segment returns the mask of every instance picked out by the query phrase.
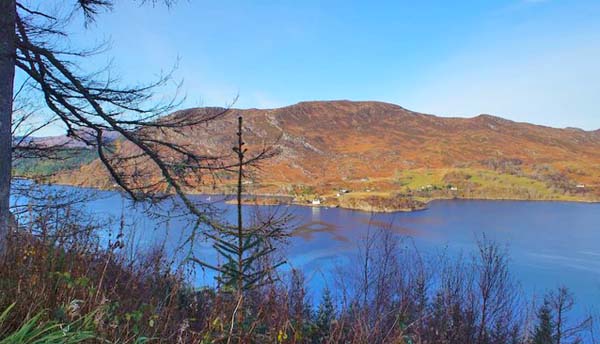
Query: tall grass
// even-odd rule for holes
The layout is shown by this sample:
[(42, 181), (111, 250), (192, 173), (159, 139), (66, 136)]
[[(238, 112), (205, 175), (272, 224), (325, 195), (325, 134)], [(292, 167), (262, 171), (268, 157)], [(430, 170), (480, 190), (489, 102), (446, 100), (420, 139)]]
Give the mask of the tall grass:
[[(86, 329), (90, 327), (92, 316), (88, 315), (71, 323), (63, 324), (52, 321), (43, 322), (44, 314), (45, 313), (41, 312), (26, 321), (12, 333), (4, 334), (0, 340), (0, 344), (13, 344), (17, 343), (22, 344), (66, 344), (79, 343), (97, 338), (94, 332)], [(0, 328), (6, 321), (15, 305), (11, 304), (0, 316)]]

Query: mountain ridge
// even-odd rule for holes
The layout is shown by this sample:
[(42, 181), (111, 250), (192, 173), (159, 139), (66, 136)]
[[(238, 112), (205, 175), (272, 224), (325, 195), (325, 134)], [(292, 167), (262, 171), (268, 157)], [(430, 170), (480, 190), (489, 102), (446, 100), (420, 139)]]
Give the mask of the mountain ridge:
[[(231, 109), (220, 119), (205, 125), (185, 129), (182, 137), (171, 136), (181, 144), (193, 139), (208, 153), (223, 154), (230, 152), (235, 136), (235, 124), (238, 116), (244, 117), (245, 138), (250, 151), (275, 142), (280, 154), (265, 163), (256, 174), (254, 192), (261, 193), (299, 195), (299, 189), (309, 189), (313, 193), (309, 196), (335, 194), (334, 190), (351, 189), (387, 197), (398, 194), (427, 198), (502, 198), (533, 199), (594, 200), (599, 194), (593, 186), (600, 184), (600, 130), (590, 131), (550, 127), (514, 121), (486, 114), (470, 118), (454, 117), (442, 117), (412, 111), (398, 105), (382, 102), (337, 100), (333, 101), (309, 101), (272, 109)], [(62, 181), (90, 186), (106, 187), (111, 183), (107, 176), (96, 177), (99, 165), (98, 161), (62, 177)], [(175, 112), (168, 116), (207, 116), (221, 108), (192, 108)], [(414, 192), (430, 185), (438, 189), (450, 187), (459, 191)], [(133, 149), (129, 143), (124, 143), (122, 149)], [(201, 192), (205, 189), (199, 185), (193, 192)], [(585, 190), (577, 186), (586, 185)]]
[(390, 106), (410, 113), (444, 119), (478, 119), (498, 120), (520, 124), (525, 124), (552, 129), (565, 130), (574, 130), (592, 133), (600, 133), (600, 128), (596, 129), (585, 129), (577, 127), (558, 127), (530, 122), (509, 119), (501, 116), (488, 113), (482, 113), (471, 116), (438, 115), (424, 112), (414, 111), (397, 104), (384, 101), (368, 100), (331, 99), (333, 100), (316, 100), (300, 101), (293, 104), (277, 107), (273, 107), (229, 108), (216, 106), (198, 107), (194, 107), (175, 111), (174, 113), (185, 111), (209, 109), (236, 111), (274, 111), (292, 108), (299, 106), (312, 106), (322, 104), (344, 104), (369, 105)]

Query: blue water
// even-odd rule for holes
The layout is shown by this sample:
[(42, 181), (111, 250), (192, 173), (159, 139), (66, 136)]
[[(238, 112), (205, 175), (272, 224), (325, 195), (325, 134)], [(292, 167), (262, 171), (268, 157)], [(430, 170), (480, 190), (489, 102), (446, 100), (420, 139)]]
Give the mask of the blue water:
[[(310, 285), (318, 292), (328, 280), (336, 266), (342, 265), (354, 255), (370, 224), (391, 224), (389, 229), (407, 238), (421, 251), (431, 254), (443, 251), (450, 255), (471, 254), (476, 249), (476, 241), (484, 232), (486, 237), (506, 246), (510, 255), (510, 270), (528, 295), (539, 295), (562, 284), (571, 289), (577, 299), (579, 312), (600, 304), (600, 204), (557, 202), (448, 200), (432, 202), (427, 210), (409, 213), (376, 214), (335, 208), (316, 208), (297, 206), (279, 207), (294, 216), (293, 225), (295, 233), (283, 250), (288, 263), (284, 270), (291, 267), (303, 269)], [(139, 207), (132, 207), (117, 192), (98, 192), (99, 198), (88, 203), (84, 206), (99, 218), (112, 217), (116, 219), (125, 212), (132, 240), (141, 248), (164, 244), (166, 249), (174, 252), (190, 234), (189, 222), (179, 218), (166, 222), (149, 217)], [(199, 242), (194, 253), (200, 258), (214, 262), (215, 255), (209, 244)], [(194, 280), (200, 285), (213, 284), (213, 274), (198, 270)], [(244, 206), (247, 215), (256, 210), (268, 211), (276, 208), (267, 206)], [(215, 206), (223, 211), (234, 210), (231, 206), (216, 201)], [(206, 200), (208, 196), (192, 196), (198, 200)], [(68, 190), (73, 188), (63, 187), (52, 187)], [(212, 195), (211, 201), (218, 200)]]

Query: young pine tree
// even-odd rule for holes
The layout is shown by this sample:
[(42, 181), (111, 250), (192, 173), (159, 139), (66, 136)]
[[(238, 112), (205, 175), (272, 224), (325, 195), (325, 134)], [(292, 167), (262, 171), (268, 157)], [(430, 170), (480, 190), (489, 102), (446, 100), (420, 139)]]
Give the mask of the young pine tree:
[(553, 335), (555, 328), (553, 321), (553, 317), (549, 302), (545, 300), (543, 305), (539, 308), (537, 318), (538, 316), (538, 323), (534, 331), (533, 344), (553, 344)]
[(326, 288), (323, 293), (323, 295), (316, 314), (315, 325), (316, 329), (314, 339), (314, 343), (320, 343), (327, 342), (329, 335), (331, 331), (331, 324), (335, 317), (335, 309), (332, 296), (330, 290)]

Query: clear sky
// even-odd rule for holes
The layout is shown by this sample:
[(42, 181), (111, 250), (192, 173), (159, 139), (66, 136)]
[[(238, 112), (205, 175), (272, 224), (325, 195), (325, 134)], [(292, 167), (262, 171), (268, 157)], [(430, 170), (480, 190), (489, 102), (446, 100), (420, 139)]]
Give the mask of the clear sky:
[(161, 6), (138, 6), (135, 2), (120, 0), (112, 12), (102, 14), (88, 30), (79, 25), (71, 39), (74, 45), (86, 45), (107, 37), (112, 41), (112, 49), (100, 59), (90, 60), (89, 64), (101, 64), (114, 57), (114, 67), (126, 82), (149, 79), (179, 61), (176, 77), (184, 79), (183, 88), (189, 97), (186, 106), (225, 106), (238, 94), (237, 107), (269, 108), (283, 106), (306, 100), (350, 99), (355, 100), (376, 100), (394, 103), (415, 111), (447, 116), (472, 116), (487, 113), (515, 120), (560, 127), (600, 129), (600, 0), (579, 0), (360, 1), (337, 0), (323, 1), (210, 1), (180, 0), (171, 10)]

